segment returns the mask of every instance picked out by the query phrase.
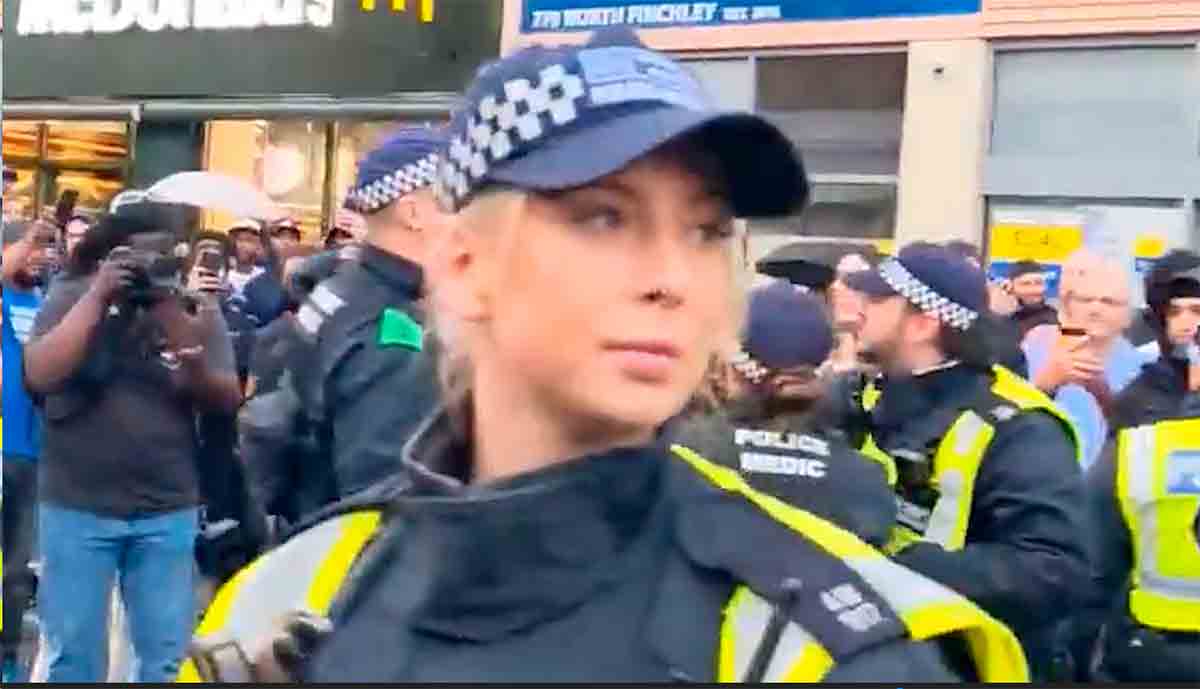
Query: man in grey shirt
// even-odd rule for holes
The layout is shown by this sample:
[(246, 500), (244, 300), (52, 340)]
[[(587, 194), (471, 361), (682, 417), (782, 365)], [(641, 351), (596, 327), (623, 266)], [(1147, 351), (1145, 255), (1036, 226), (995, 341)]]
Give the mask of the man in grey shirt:
[(233, 413), (241, 399), (231, 343), (218, 307), (203, 300), (190, 301), (146, 278), (172, 272), (170, 213), (149, 204), (123, 208), (103, 220), (79, 245), (63, 278), (56, 281), (36, 321), (25, 359), (26, 386), (43, 400), (46, 419), (40, 481), (39, 531), (43, 564), (38, 603), (47, 648), (50, 682), (102, 682), (105, 663), (102, 653), (110, 589), (116, 580), (127, 608), (140, 681), (165, 682), (174, 678), (191, 635), (193, 619), (193, 553), (198, 517), (196, 413), (206, 411)]

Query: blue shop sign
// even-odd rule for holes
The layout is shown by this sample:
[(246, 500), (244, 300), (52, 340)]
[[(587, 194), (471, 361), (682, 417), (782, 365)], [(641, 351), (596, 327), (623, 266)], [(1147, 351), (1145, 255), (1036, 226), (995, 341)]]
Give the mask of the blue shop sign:
[(656, 2), (649, 0), (618, 1), (610, 0), (523, 0), (522, 31), (529, 32), (589, 30), (607, 26), (626, 25), (641, 28), (681, 26), (712, 26), (769, 22), (863, 19), (977, 13), (980, 9), (980, 0), (778, 0), (771, 2), (748, 0), (716, 0), (704, 2)]

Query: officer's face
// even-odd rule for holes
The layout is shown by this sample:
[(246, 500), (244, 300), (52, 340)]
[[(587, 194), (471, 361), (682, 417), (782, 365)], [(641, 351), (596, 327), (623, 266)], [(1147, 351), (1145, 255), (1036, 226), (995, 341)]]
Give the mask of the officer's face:
[(887, 372), (902, 372), (906, 370), (906, 355), (919, 347), (927, 347), (938, 338), (939, 327), (936, 320), (913, 308), (905, 298), (900, 296), (867, 297), (865, 301), (863, 325), (859, 332), (859, 348), (868, 360), (878, 364)]
[(470, 323), (476, 399), (493, 397), (507, 401), (507, 413), (524, 417), (529, 411), (569, 427), (573, 435), (597, 435), (601, 443), (615, 435), (637, 443), (679, 410), (699, 386), (711, 355), (734, 335), (734, 290), (733, 222), (720, 187), (709, 174), (699, 173), (692, 157), (675, 151), (651, 155), (608, 177), (571, 191), (515, 197), (483, 218), (464, 211), (462, 226), (448, 234), (449, 265), (433, 278), (439, 292), (450, 295), (451, 307)]
[(1195, 341), (1197, 331), (1200, 326), (1200, 298), (1172, 298), (1169, 303), (1166, 316), (1167, 334), (1172, 345), (1187, 345)]

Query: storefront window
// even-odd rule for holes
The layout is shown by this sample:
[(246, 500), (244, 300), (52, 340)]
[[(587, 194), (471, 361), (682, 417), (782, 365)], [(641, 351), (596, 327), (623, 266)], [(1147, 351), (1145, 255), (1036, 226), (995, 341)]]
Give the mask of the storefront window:
[(1179, 201), (1156, 199), (1056, 198), (1034, 199), (996, 197), (989, 199), (987, 247), (990, 273), (993, 278), (1005, 277), (1009, 266), (1016, 261), (1035, 260), (1047, 267), (1049, 293), (1055, 296), (1062, 263), (1074, 252), (1086, 247), (1121, 261), (1131, 267), (1130, 286), (1135, 302), (1141, 299), (1141, 282), (1154, 260), (1170, 249), (1194, 247), (1194, 237), (1189, 226), (1186, 209)]
[(105, 211), (112, 197), (124, 187), (130, 166), (129, 125), (121, 122), (9, 122), (3, 125), (3, 156), (6, 164), (18, 172), (18, 181), (5, 199), (4, 215), (18, 218), (51, 217), (62, 193), (69, 190), (79, 193), (74, 211), (94, 216)]
[(333, 189), (335, 204), (340, 205), (356, 179), (358, 162), (399, 125), (391, 122), (347, 122), (339, 124), (336, 165)]
[[(298, 221), (307, 240), (311, 241), (319, 237), (324, 213), (323, 193), (326, 168), (326, 124), (314, 121), (287, 120), (283, 121), (215, 121), (209, 123), (206, 139), (207, 155), (207, 169), (244, 179), (267, 194), (286, 213)], [(214, 212), (207, 221), (212, 227), (226, 227), (236, 219)]]
[(62, 161), (72, 164), (103, 165), (122, 164), (128, 156), (126, 124), (120, 123), (97, 123), (51, 122), (47, 128), (47, 139), (46, 158), (55, 161)]
[(894, 236), (896, 193), (907, 57), (903, 52), (861, 55), (837, 55), (761, 58), (757, 60), (757, 110), (781, 127), (802, 152), (813, 189), (810, 208), (793, 218), (749, 223), (752, 235), (820, 237), (886, 241)]
[[(3, 153), (5, 161), (10, 165), (22, 162), (30, 162), (39, 156), (39, 126), (33, 123), (8, 121), (3, 123)], [(28, 159), (19, 161), (13, 159)]]

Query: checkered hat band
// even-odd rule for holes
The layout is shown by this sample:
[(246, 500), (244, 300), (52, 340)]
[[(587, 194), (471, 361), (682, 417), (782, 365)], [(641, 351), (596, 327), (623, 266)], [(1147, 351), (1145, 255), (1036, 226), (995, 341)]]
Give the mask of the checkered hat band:
[(580, 115), (580, 102), (586, 98), (585, 82), (580, 74), (567, 69), (563, 64), (553, 64), (540, 70), (536, 84), (528, 79), (515, 79), (504, 82), (503, 93), (486, 95), (469, 116), (464, 133), (451, 139), (447, 156), (441, 161), (436, 188), (443, 205), (452, 211), (460, 208), (473, 190), (476, 183), (487, 175), (494, 164), (504, 161), (522, 146), (541, 139), (557, 129), (576, 121)]
[(743, 350), (739, 350), (732, 358), (730, 363), (735, 371), (749, 382), (757, 385), (767, 378), (771, 373), (771, 369), (767, 367), (755, 359), (748, 353)]
[(348, 195), (348, 199), (358, 211), (367, 214), (376, 212), (402, 197), (433, 184), (438, 173), (439, 155), (431, 154), (413, 163), (405, 166), (371, 183), (353, 190)]
[(961, 331), (967, 330), (979, 316), (977, 312), (959, 304), (941, 295), (917, 278), (899, 261), (899, 260), (892, 258), (880, 264), (878, 272), (881, 277), (889, 286), (915, 306), (925, 313), (933, 316), (943, 323)]

